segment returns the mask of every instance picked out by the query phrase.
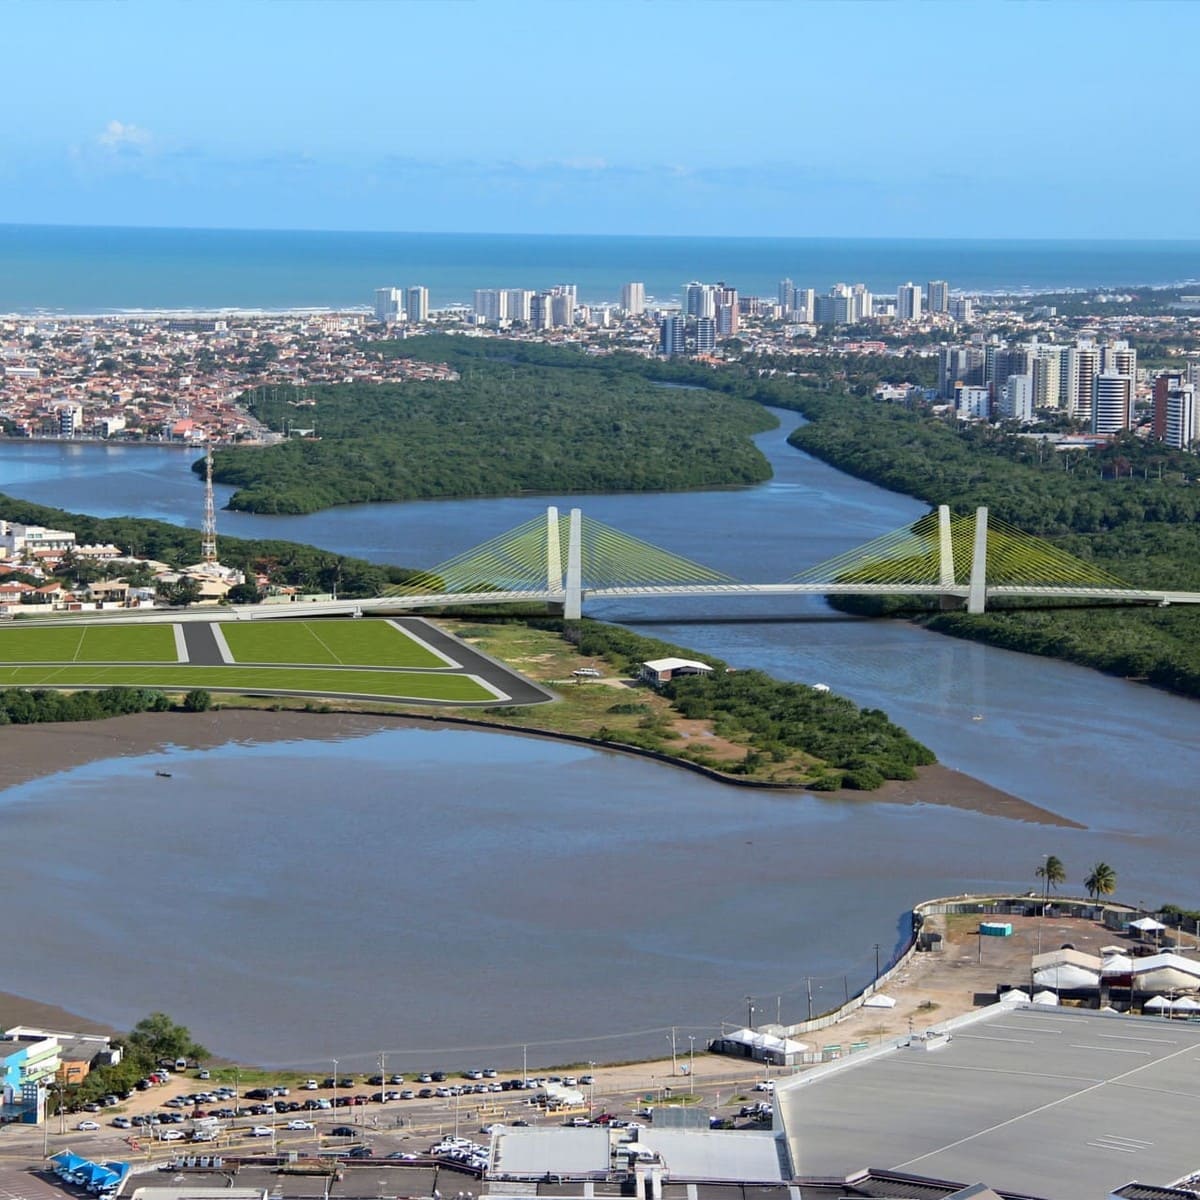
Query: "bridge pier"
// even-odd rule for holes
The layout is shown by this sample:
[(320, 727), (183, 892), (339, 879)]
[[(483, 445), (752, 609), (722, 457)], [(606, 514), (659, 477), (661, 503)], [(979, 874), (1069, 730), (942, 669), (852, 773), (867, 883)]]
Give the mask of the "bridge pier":
[(980, 506), (976, 510), (976, 517), (972, 560), (967, 607), (968, 614), (979, 615), (985, 613), (987, 592), (986, 583), (988, 520), (988, 508)]
[[(953, 587), (956, 581), (952, 536), (951, 513), (948, 505), (938, 505), (938, 543), (939, 565), (939, 584), (943, 587)], [(939, 597), (939, 607), (944, 611), (960, 609), (963, 605), (961, 598), (954, 595), (944, 594)]]
[(563, 615), (566, 620), (577, 620), (581, 618), (582, 594), (582, 547), (581, 542), (582, 524), (581, 509), (573, 508), (569, 512), (567, 565), (564, 592)]

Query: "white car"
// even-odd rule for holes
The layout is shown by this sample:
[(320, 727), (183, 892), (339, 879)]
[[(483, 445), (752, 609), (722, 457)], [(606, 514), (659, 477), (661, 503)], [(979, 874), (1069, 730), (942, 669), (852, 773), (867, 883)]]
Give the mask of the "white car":
[(755, 1083), (754, 1090), (757, 1091), (761, 1091), (771, 1093), (775, 1090), (775, 1082), (772, 1080), (766, 1080)]
[(316, 1079), (310, 1079), (306, 1080), (303, 1086), (303, 1090), (318, 1090), (319, 1085)]
[(92, 1120), (83, 1120), (77, 1124), (76, 1129), (82, 1131), (94, 1131), (99, 1129), (99, 1124)]
[(309, 1121), (301, 1119), (292, 1119), (287, 1122), (286, 1129), (291, 1130), (313, 1130), (315, 1127), (313, 1123)]
[(180, 1130), (171, 1128), (161, 1129), (157, 1136), (161, 1141), (170, 1141), (183, 1140), (185, 1134)]
[(273, 1133), (272, 1127), (257, 1125), (247, 1131), (247, 1136), (254, 1137), (271, 1137)]

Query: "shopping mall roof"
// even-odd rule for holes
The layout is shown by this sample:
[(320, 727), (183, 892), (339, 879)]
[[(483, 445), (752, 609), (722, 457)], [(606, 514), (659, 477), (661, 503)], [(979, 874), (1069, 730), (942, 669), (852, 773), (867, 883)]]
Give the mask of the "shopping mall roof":
[(1193, 1133), (1200, 1104), (1200, 1024), (1074, 1010), (995, 1007), (966, 1021), (950, 1024), (951, 1038), (933, 1050), (925, 1043), (860, 1054), (777, 1085), (774, 1110), (785, 1131), (796, 1177), (845, 1176), (869, 1166), (965, 1183), (982, 1180), (991, 1187), (1062, 1200), (1095, 1200), (1134, 1180), (1163, 1186), (1200, 1168), (1200, 1148)]

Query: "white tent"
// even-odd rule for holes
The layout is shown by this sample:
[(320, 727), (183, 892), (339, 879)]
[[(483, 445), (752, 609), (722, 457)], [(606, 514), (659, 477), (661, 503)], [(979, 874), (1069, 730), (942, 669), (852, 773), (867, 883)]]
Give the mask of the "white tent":
[(875, 993), (864, 1001), (863, 1007), (879, 1009), (890, 1009), (896, 1007), (896, 1000), (882, 993)]
[(1121, 953), (1113, 953), (1105, 956), (1102, 962), (1100, 973), (1102, 977), (1107, 977), (1124, 975), (1132, 973), (1134, 960), (1128, 955)]
[(1091, 989), (1099, 986), (1100, 977), (1098, 973), (1073, 964), (1065, 963), (1036, 971), (1033, 977), (1035, 987), (1063, 990)]
[(1200, 1011), (1200, 1000), (1190, 996), (1182, 996), (1172, 1002), (1171, 1007), (1172, 1012), (1195, 1012)]
[(1145, 992), (1176, 992), (1196, 990), (1200, 985), (1200, 963), (1169, 951), (1133, 961), (1134, 986), (1137, 990)]
[(1046, 990), (1036, 992), (1031, 999), (1034, 1006), (1059, 1006), (1059, 999), (1055, 992)]
[(1130, 922), (1130, 928), (1143, 932), (1156, 932), (1165, 930), (1167, 926), (1151, 917), (1146, 917)]
[(1155, 995), (1143, 1004), (1143, 1010), (1164, 1010), (1169, 1008), (1171, 1002), (1161, 995)]
[(1014, 1005), (1030, 1002), (1030, 995), (1021, 989), (1011, 989), (1000, 996), (1000, 1004)]

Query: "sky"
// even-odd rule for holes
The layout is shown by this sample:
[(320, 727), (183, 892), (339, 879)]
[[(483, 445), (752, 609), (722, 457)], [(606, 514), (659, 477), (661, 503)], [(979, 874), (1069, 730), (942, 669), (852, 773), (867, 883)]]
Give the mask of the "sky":
[(10, 0), (4, 6), (5, 67), (0, 82), (0, 222), (193, 227), (742, 236), (1200, 238), (1200, 143), (1193, 58), (1200, 36), (1200, 0), (1136, 3), (1117, 0), (854, 2), (727, 0), (236, 0), (124, 0)]

